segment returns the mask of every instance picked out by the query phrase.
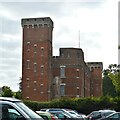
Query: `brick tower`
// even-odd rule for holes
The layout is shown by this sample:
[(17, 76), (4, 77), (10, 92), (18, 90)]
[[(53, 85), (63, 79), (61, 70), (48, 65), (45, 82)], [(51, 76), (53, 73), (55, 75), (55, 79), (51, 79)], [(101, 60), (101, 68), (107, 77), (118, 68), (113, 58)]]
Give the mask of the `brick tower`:
[(23, 99), (27, 99), (37, 101), (49, 101), (50, 99), (50, 88), (52, 76), (51, 75), (51, 66), (52, 48), (52, 36), (53, 26), (53, 22), (50, 17), (46, 17), (42, 18), (26, 18), (21, 20), (21, 22), (23, 30), (23, 41), (22, 60), (22, 95)]
[(91, 72), (91, 76), (90, 87), (90, 96), (93, 96), (98, 97), (103, 95), (102, 92), (102, 72), (103, 66), (102, 62), (88, 62), (87, 64)]

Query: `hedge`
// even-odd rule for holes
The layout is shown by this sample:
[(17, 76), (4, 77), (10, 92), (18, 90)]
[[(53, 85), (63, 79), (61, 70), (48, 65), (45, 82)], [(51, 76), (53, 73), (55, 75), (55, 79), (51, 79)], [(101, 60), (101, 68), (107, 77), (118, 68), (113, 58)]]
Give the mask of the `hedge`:
[(79, 112), (79, 113), (83, 113), (87, 115), (88, 114), (93, 111), (103, 109), (110, 109), (118, 111), (120, 111), (120, 98), (116, 97), (117, 98), (103, 97), (97, 98), (91, 97), (93, 98), (67, 98), (55, 99), (49, 102), (43, 102), (27, 101), (23, 101), (26, 105), (32, 109), (32, 110), (37, 111), (44, 108), (66, 108), (75, 110)]

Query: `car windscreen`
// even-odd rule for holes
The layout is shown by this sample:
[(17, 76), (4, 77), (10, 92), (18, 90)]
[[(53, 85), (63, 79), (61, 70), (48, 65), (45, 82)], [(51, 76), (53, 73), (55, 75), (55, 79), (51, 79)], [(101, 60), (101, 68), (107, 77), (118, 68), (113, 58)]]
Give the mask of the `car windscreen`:
[(21, 102), (16, 102), (16, 105), (20, 107), (29, 117), (33, 119), (36, 118), (41, 118), (41, 120), (43, 120), (42, 117), (41, 117), (37, 114), (34, 112), (23, 103)]

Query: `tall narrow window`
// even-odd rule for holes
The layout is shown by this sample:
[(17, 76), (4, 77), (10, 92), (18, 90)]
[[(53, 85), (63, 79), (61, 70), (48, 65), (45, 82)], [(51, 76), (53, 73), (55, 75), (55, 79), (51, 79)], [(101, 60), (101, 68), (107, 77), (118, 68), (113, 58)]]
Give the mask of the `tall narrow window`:
[(77, 78), (79, 78), (79, 69), (76, 69), (77, 73), (76, 79)]
[(30, 60), (27, 60), (27, 69), (30, 69)]
[(65, 84), (60, 84), (60, 95), (63, 96), (65, 95)]
[(41, 47), (41, 54), (43, 57), (44, 53), (44, 47)]
[(27, 82), (27, 87), (29, 88), (30, 87), (29, 83), (30, 79), (28, 78), (26, 78)]
[(65, 66), (60, 66), (60, 78), (65, 78)]
[(37, 51), (37, 44), (34, 44), (34, 53), (38, 52)]
[(40, 93), (43, 94), (43, 84), (40, 84)]
[(41, 74), (44, 74), (44, 65), (41, 65)]
[(27, 44), (27, 51), (30, 51), (30, 41), (28, 41)]
[(34, 63), (34, 72), (37, 72), (37, 63)]
[(34, 81), (34, 91), (38, 90), (37, 89), (37, 84), (36, 83), (38, 82)]

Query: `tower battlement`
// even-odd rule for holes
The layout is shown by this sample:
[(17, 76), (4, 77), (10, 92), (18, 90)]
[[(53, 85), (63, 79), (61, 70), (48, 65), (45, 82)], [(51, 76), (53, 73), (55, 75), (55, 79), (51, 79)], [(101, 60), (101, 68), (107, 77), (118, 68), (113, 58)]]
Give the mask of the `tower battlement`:
[(39, 27), (39, 26), (43, 26), (44, 28), (44, 25), (48, 25), (46, 26), (51, 27), (49, 26), (54, 27), (53, 22), (50, 17), (44, 17), (42, 18), (23, 18), (21, 22), (22, 27), (27, 26), (27, 27), (32, 26), (34, 27), (35, 25)]
[(103, 67), (103, 63), (101, 62), (87, 62), (87, 64), (90, 69), (93, 68), (100, 68), (102, 71)]

